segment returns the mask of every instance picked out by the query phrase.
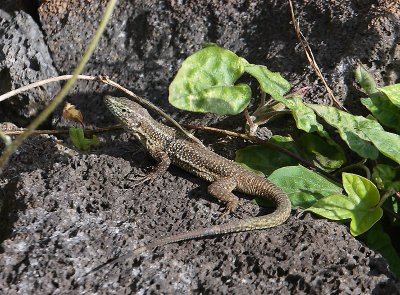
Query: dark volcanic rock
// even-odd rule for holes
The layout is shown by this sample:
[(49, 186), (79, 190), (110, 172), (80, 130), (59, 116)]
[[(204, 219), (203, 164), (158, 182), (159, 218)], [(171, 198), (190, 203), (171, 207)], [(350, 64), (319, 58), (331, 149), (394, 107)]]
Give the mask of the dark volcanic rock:
[[(52, 166), (42, 164), (40, 168), (23, 174), (7, 184), (3, 191), (4, 209), (1, 214), (2, 226), (7, 233), (2, 244), (0, 285), (4, 286), (3, 293), (62, 293), (66, 292), (108, 294), (136, 293), (153, 294), (259, 294), (263, 293), (288, 294), (400, 294), (399, 282), (390, 272), (386, 263), (381, 256), (368, 249), (350, 235), (346, 226), (324, 220), (316, 220), (308, 214), (294, 212), (288, 222), (278, 227), (261, 231), (235, 234), (168, 245), (137, 259), (127, 259), (125, 263), (83, 276), (88, 272), (115, 256), (142, 245), (155, 238), (169, 234), (207, 226), (216, 222), (220, 214), (218, 205), (207, 196), (206, 183), (176, 168), (171, 168), (166, 174), (151, 185), (134, 186), (127, 179), (132, 168), (134, 173), (138, 172), (138, 163), (145, 167), (153, 163), (149, 156), (145, 157), (141, 153), (121, 155), (118, 150), (131, 146), (122, 136), (109, 139), (96, 154), (77, 155)], [(239, 210), (238, 214), (244, 216), (258, 214), (258, 208), (246, 202)], [(60, 152), (50, 149), (42, 151), (41, 157), (53, 157)]]
[[(47, 78), (59, 75), (53, 66), (47, 46), (44, 41), (42, 32), (31, 16), (22, 11), (8, 14), (0, 9), (0, 93), (2, 94), (25, 85)], [(21, 94), (8, 99), (0, 103), (0, 118), (4, 121), (9, 121), (21, 126), (25, 125), (52, 99), (59, 89), (58, 83), (52, 83)]]
[[(172, 166), (162, 178), (149, 185), (134, 186), (127, 178), (155, 163), (130, 141), (131, 136), (119, 135), (102, 135), (103, 144), (89, 153), (76, 153), (62, 146), (52, 137), (40, 136), (26, 142), (14, 156), (0, 181), (0, 269), (0, 289), (2, 293), (49, 294), (56, 293), (121, 294), (125, 293), (156, 294), (400, 294), (399, 280), (391, 273), (382, 257), (352, 237), (345, 226), (293, 211), (291, 218), (281, 226), (263, 231), (235, 234), (168, 245), (139, 258), (89, 274), (85, 274), (113, 257), (165, 235), (211, 225), (218, 221), (220, 207), (206, 192), (206, 183)], [(215, 42), (236, 52), (253, 63), (265, 64), (274, 71), (279, 71), (296, 86), (314, 86), (309, 95), (309, 100), (326, 101), (321, 95), (322, 89), (309, 67), (293, 31), (286, 1), (143, 1), (120, 1), (106, 32), (84, 72), (90, 74), (105, 74), (125, 86), (153, 101), (181, 119), (218, 122), (214, 117), (174, 111), (167, 103), (167, 87), (183, 59), (200, 48), (203, 42)], [(398, 10), (387, 1), (341, 1), (305, 0), (297, 3), (297, 14), (301, 16), (301, 28), (308, 39), (322, 70), (343, 101), (363, 112), (357, 101), (351, 100), (349, 94), (359, 94), (352, 84), (353, 61), (358, 59), (375, 69), (381, 82), (398, 81)], [(49, 0), (43, 2), (39, 11), (42, 28), (57, 70), (64, 74), (70, 73), (82, 55), (94, 32), (107, 1), (72, 0), (68, 1)], [(112, 120), (101, 101), (102, 93), (114, 91), (98, 83), (79, 82), (68, 99), (83, 111), (86, 123), (90, 125), (111, 124)], [(243, 201), (238, 212), (238, 216), (265, 214), (264, 210)], [(227, 143), (222, 150), (230, 154), (233, 146)], [(230, 118), (223, 123), (239, 126), (238, 122)]]
[[(91, 74), (107, 74), (121, 84), (153, 101), (172, 112), (176, 112), (167, 103), (167, 89), (182, 60), (200, 48), (204, 42), (214, 42), (235, 52), (253, 63), (264, 64), (274, 71), (278, 71), (296, 87), (312, 86), (307, 99), (316, 102), (327, 102), (322, 84), (310, 68), (292, 27), (287, 1), (229, 1), (225, 3), (214, 1), (200, 4), (196, 1), (136, 1), (119, 2), (105, 34), (85, 71)], [(366, 0), (362, 5), (353, 0), (339, 1), (309, 0), (296, 3), (296, 12), (301, 21), (301, 29), (308, 40), (323, 73), (339, 100), (359, 112), (359, 92), (354, 86), (353, 72), (358, 61), (372, 68), (379, 82), (388, 84), (398, 81), (400, 76), (398, 68), (400, 50), (399, 46), (400, 4), (387, 1)], [(39, 11), (46, 38), (58, 70), (63, 73), (70, 73), (87, 46), (104, 9), (104, 1), (94, 1), (72, 0), (69, 5), (52, 0), (44, 2)], [(82, 83), (76, 90), (79, 95), (70, 98), (73, 102), (92, 111), (87, 117), (89, 123), (98, 123), (105, 111), (101, 106), (100, 95), (93, 97), (92, 92), (101, 93), (110, 89), (95, 83)], [(90, 92), (90, 97), (82, 100), (82, 94)]]

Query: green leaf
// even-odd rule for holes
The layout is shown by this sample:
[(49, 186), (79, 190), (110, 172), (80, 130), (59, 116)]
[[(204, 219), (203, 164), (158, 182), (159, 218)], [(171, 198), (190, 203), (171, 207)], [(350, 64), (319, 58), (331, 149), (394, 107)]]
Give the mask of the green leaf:
[[(236, 151), (235, 161), (239, 163), (243, 163), (252, 169), (260, 171), (265, 175), (270, 175), (274, 171), (279, 168), (286, 166), (296, 165), (298, 163), (294, 159), (277, 151), (270, 149), (265, 146), (253, 145)], [(296, 153), (294, 145), (293, 139), (279, 136), (273, 136), (270, 141), (287, 149), (291, 151)]]
[(400, 132), (400, 84), (391, 85), (379, 88), (371, 75), (362, 67), (360, 65), (355, 72), (356, 80), (370, 97), (361, 99), (362, 104), (385, 126), (396, 129), (396, 131)]
[(290, 166), (281, 168), (273, 172), (268, 178), (271, 181), (283, 189), (288, 195), (294, 207), (307, 208), (313, 204), (318, 200), (324, 197), (334, 194), (339, 194), (343, 191), (340, 187), (326, 179), (320, 175), (308, 169), (301, 166)]
[(367, 179), (355, 174), (343, 173), (343, 185), (348, 196), (335, 194), (318, 200), (314, 205), (307, 209), (309, 211), (333, 220), (351, 219), (350, 228), (351, 234), (355, 236), (362, 234), (368, 230), (382, 217), (383, 211), (380, 207), (376, 207), (380, 199), (379, 192), (373, 183)]
[(291, 87), (290, 83), (286, 80), (278, 73), (270, 71), (268, 68), (262, 65), (246, 64), (244, 68), (245, 72), (256, 78), (260, 85), (262, 90), (266, 93), (270, 94), (273, 98), (277, 98), (281, 97), (289, 91)]
[(323, 126), (317, 121), (316, 116), (313, 110), (306, 106), (303, 102), (301, 97), (295, 96), (296, 97), (283, 98), (285, 97), (278, 98), (274, 98), (278, 101), (284, 104), (288, 108), (292, 111), (293, 116), (296, 122), (297, 128), (306, 131), (307, 133), (316, 132), (320, 134), (325, 137), (328, 136), (326, 132), (323, 130)]
[(248, 104), (251, 98), (251, 89), (248, 85), (244, 84), (240, 84), (233, 86), (218, 86), (210, 87), (198, 93), (197, 101), (193, 105), (197, 110), (192, 109), (192, 111), (201, 112), (211, 112), (216, 113), (222, 115), (237, 114), (244, 110)]
[(356, 68), (355, 74), (355, 78), (356, 80), (367, 94), (371, 96), (371, 95), (376, 94), (378, 90), (377, 85), (372, 75), (367, 71), (360, 65)]
[[(400, 202), (396, 196), (391, 196), (393, 197), (389, 197), (385, 202), (385, 206), (388, 205), (388, 209), (389, 208), (397, 215), (399, 214), (399, 210)], [(400, 219), (394, 216), (389, 216), (392, 226), (400, 227)], [(392, 183), (392, 186), (395, 187), (399, 188), (395, 191), (400, 191), (400, 181), (396, 181)]]
[(354, 210), (354, 204), (347, 196), (339, 194), (335, 194), (320, 199), (314, 204), (306, 210), (317, 214), (329, 219), (334, 220), (338, 220), (349, 219), (353, 217), (352, 210)]
[(82, 128), (71, 128), (70, 127), (69, 132), (70, 139), (73, 145), (80, 150), (86, 151), (90, 149), (93, 145), (98, 145), (100, 142), (98, 138), (94, 135), (93, 135), (91, 139), (85, 138), (84, 133)]
[(377, 148), (372, 144), (370, 139), (359, 127), (364, 123), (374, 128), (373, 132), (384, 132), (383, 129), (379, 123), (375, 121), (367, 119), (361, 116), (355, 116), (332, 107), (312, 104), (306, 104), (311, 108), (330, 125), (334, 127), (338, 130), (341, 137), (351, 149), (362, 157), (372, 159), (377, 159), (379, 152)]
[(380, 197), (378, 190), (374, 184), (369, 180), (365, 178), (355, 174), (347, 173), (342, 173), (343, 187), (347, 193), (349, 198), (353, 200), (355, 204), (362, 203), (362, 208), (371, 208), (379, 203)]
[(400, 108), (400, 84), (393, 84), (395, 85), (391, 85), (379, 88), (378, 89), (385, 94), (390, 101), (398, 108)]
[(317, 132), (321, 136), (325, 138), (332, 149), (337, 150), (337, 151), (342, 150), (341, 147), (332, 140), (329, 135), (324, 129), (322, 124), (317, 121), (317, 117), (313, 110), (303, 103), (302, 98), (297, 96), (286, 98), (285, 97), (275, 98), (278, 101), (283, 104), (292, 111), (292, 114), (295, 120), (297, 128), (302, 130), (308, 133)]
[(373, 96), (369, 98), (361, 98), (361, 102), (379, 121), (381, 123), (385, 126), (392, 128), (399, 132), (400, 132), (400, 108), (398, 108), (384, 95), (378, 95)]
[(211, 112), (224, 115), (241, 113), (248, 104), (251, 98), (251, 90), (249, 86), (244, 84), (234, 85), (237, 79), (244, 73), (244, 69), (248, 62), (244, 59), (239, 57), (231, 51), (215, 46), (211, 46), (203, 49), (190, 56), (182, 63), (181, 67), (169, 87), (169, 102), (176, 107), (182, 109), (195, 112)]
[(400, 276), (400, 258), (397, 252), (393, 246), (389, 235), (383, 231), (381, 222), (377, 222), (362, 238), (365, 240), (368, 247), (381, 254), (385, 259), (389, 265), (391, 270), (398, 276)]
[(336, 144), (332, 145), (320, 136), (312, 134), (303, 133), (297, 141), (297, 144), (304, 149), (307, 154), (307, 158), (312, 160), (315, 165), (326, 171), (330, 172), (342, 166), (346, 159), (344, 152), (340, 146)]
[(360, 129), (375, 146), (382, 154), (400, 164), (400, 136), (396, 134), (384, 131), (385, 130), (380, 129), (376, 127), (377, 122), (372, 121), (368, 120), (370, 122), (364, 122), (359, 125)]

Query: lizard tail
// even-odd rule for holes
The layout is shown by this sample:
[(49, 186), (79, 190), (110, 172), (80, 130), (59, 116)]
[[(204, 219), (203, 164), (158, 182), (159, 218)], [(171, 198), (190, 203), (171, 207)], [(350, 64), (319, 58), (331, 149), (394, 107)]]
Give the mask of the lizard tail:
[(250, 187), (255, 191), (246, 192), (255, 195), (257, 195), (273, 201), (276, 205), (276, 210), (270, 214), (232, 222), (224, 224), (216, 225), (206, 228), (201, 228), (176, 234), (155, 240), (146, 245), (130, 251), (123, 255), (110, 260), (94, 270), (96, 271), (110, 264), (114, 265), (126, 261), (127, 259), (137, 257), (144, 253), (165, 245), (181, 241), (189, 240), (201, 237), (209, 237), (223, 234), (264, 229), (274, 227), (279, 225), (286, 221), (290, 215), (291, 209), (291, 203), (287, 195), (278, 187), (265, 179), (259, 180), (254, 179), (254, 181)]
[(206, 228), (201, 228), (176, 234), (155, 240), (144, 246), (128, 252), (112, 261), (113, 264), (122, 262), (131, 257), (137, 257), (144, 253), (165, 245), (181, 241), (189, 240), (202, 237), (209, 237), (224, 234), (247, 231), (264, 229), (274, 227), (283, 223), (287, 220), (290, 215), (291, 209), (291, 204), (287, 195), (279, 188), (272, 183), (268, 183), (268, 188), (264, 187), (263, 193), (258, 195), (260, 195), (274, 201), (277, 207), (275, 211), (270, 214), (232, 222), (224, 224), (216, 225)]

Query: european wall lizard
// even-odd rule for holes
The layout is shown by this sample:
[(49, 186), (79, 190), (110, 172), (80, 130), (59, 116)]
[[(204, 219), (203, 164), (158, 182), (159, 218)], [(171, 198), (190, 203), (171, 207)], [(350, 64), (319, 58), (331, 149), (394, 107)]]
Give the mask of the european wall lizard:
[(173, 164), (211, 183), (208, 187), (208, 192), (215, 197), (226, 204), (226, 213), (234, 212), (238, 204), (238, 197), (233, 194), (233, 189), (250, 195), (260, 196), (273, 201), (276, 205), (276, 209), (273, 213), (266, 215), (213, 226), (181, 233), (154, 240), (147, 245), (133, 250), (113, 261), (115, 263), (131, 256), (135, 256), (153, 248), (175, 242), (201, 237), (230, 233), (264, 229), (279, 225), (286, 221), (291, 211), (291, 204), (287, 195), (278, 187), (264, 178), (246, 170), (236, 163), (221, 156), (198, 144), (184, 137), (182, 133), (174, 129), (156, 121), (151, 117), (147, 110), (138, 104), (126, 98), (120, 98), (105, 96), (105, 103), (109, 109), (125, 128), (135, 136), (158, 163), (154, 170), (145, 176), (143, 181), (152, 181), (161, 175)]

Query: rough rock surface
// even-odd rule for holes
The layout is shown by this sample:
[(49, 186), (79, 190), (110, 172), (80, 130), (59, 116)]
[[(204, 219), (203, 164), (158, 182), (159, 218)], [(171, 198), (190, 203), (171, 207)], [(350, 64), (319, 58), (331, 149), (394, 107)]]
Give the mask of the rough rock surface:
[[(7, 294), (24, 293), (47, 294), (58, 293), (119, 294), (128, 293), (151, 294), (380, 294), (400, 294), (400, 281), (391, 273), (382, 257), (353, 238), (345, 226), (293, 211), (291, 218), (285, 224), (269, 230), (223, 236), (168, 245), (137, 259), (129, 259), (123, 264), (85, 275), (109, 259), (163, 235), (200, 227), (206, 227), (218, 221), (220, 207), (206, 192), (206, 183), (174, 167), (151, 185), (134, 186), (128, 178), (155, 163), (124, 133), (101, 135), (102, 144), (89, 153), (77, 153), (64, 146), (70, 146), (67, 139), (60, 145), (54, 137), (44, 136), (32, 138), (21, 147), (0, 179), (0, 269), (0, 291)], [(296, 86), (313, 85), (308, 97), (321, 102), (322, 88), (309, 68), (292, 29), (289, 10), (285, 1), (229, 1), (222, 6), (220, 1), (121, 1), (103, 39), (86, 69), (88, 74), (106, 74), (121, 84), (156, 102), (176, 116), (178, 112), (167, 105), (167, 87), (182, 60), (199, 48), (203, 42), (215, 42), (236, 52), (251, 62), (264, 64), (275, 71), (279, 71)], [(398, 23), (398, 10), (389, 5), (391, 1), (333, 1), (300, 1), (297, 6), (303, 32), (307, 36), (321, 68), (347, 105), (360, 107), (349, 95), (358, 91), (350, 82), (353, 61), (357, 58), (377, 71), (377, 77), (386, 83), (398, 81)], [(60, 73), (70, 73), (92, 36), (106, 1), (72, 0), (68, 2), (45, 0), (39, 10), (41, 23), (55, 66)], [(100, 99), (104, 92), (113, 93), (110, 88), (94, 83), (80, 82), (68, 98), (83, 111), (87, 125), (108, 125), (112, 122)], [(241, 126), (239, 120), (221, 120), (211, 116), (184, 114), (178, 119)], [(238, 216), (264, 214), (255, 206), (243, 201)], [(206, 141), (216, 141), (207, 134)], [(223, 154), (232, 157), (232, 150)]]
[[(38, 25), (31, 16), (23, 11), (12, 12), (9, 14), (3, 11), (0, 5), (0, 93), (2, 94), (25, 85), (47, 78), (59, 75), (52, 64), (53, 62), (43, 37), (43, 34)], [(20, 126), (24, 126), (52, 99), (59, 89), (59, 83), (52, 83), (21, 94), (17, 96), (0, 103), (0, 118), (4, 121), (9, 121), (15, 123)]]
[[(27, 169), (4, 187), (2, 216), (4, 239), (2, 244), (0, 284), (5, 294), (22, 293), (38, 293), (45, 294), (69, 292), (106, 294), (139, 293), (187, 294), (191, 293), (212, 294), (258, 294), (265, 292), (280, 294), (380, 294), (399, 294), (400, 284), (389, 271), (383, 258), (353, 238), (345, 226), (324, 220), (316, 220), (307, 214), (294, 212), (288, 222), (278, 227), (263, 231), (236, 234), (169, 245), (137, 259), (128, 259), (126, 263), (86, 275), (85, 274), (114, 256), (140, 246), (154, 238), (170, 233), (207, 226), (217, 221), (220, 213), (218, 204), (207, 196), (205, 183), (177, 168), (171, 168), (163, 177), (152, 184), (135, 187), (127, 179), (128, 175), (155, 162), (140, 152), (131, 157), (131, 153), (123, 153), (123, 149), (135, 148), (123, 135), (104, 138), (104, 143), (96, 152), (71, 156), (59, 150), (58, 145), (50, 139), (42, 138), (43, 145), (38, 143), (39, 138), (14, 160), (20, 163), (27, 153), (35, 155), (36, 169)], [(258, 208), (246, 202), (241, 206), (238, 215), (258, 214)]]
[[(173, 115), (177, 112), (167, 102), (167, 89), (182, 60), (200, 48), (204, 42), (213, 42), (229, 49), (253, 63), (267, 65), (272, 71), (278, 71), (296, 87), (312, 86), (308, 96), (308, 100), (328, 102), (322, 85), (309, 66), (292, 26), (289, 7), (286, 1), (249, 1), (241, 0), (225, 2), (211, 1), (199, 5), (198, 1), (176, 1), (136, 0), (119, 3), (108, 26), (107, 30), (85, 72), (91, 74), (106, 74), (124, 86), (164, 107)], [(338, 1), (310, 0), (295, 2), (297, 15), (301, 21), (301, 29), (315, 54), (318, 64), (339, 100), (356, 112), (364, 111), (359, 105), (360, 93), (354, 85), (353, 72), (359, 60), (371, 69), (380, 83), (390, 84), (399, 79), (400, 35), (400, 4), (385, 0), (366, 0), (360, 4), (355, 0)], [(93, 34), (104, 8), (104, 1), (73, 0), (67, 5), (55, 0), (43, 2), (39, 10), (42, 26), (57, 69), (62, 73), (70, 73), (78, 61)], [(92, 114), (87, 114), (87, 123), (98, 124), (105, 112), (101, 102), (102, 93), (111, 89), (95, 83), (82, 82), (70, 100), (84, 107), (90, 107)], [(212, 122), (216, 119), (206, 118)]]

